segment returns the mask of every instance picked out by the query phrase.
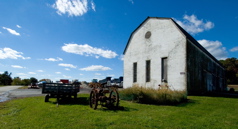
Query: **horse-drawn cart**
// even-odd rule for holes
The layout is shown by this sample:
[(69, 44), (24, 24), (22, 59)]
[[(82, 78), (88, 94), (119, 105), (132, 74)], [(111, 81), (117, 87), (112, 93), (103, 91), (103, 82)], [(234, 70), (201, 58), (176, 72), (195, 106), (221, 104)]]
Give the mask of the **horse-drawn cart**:
[(67, 84), (59, 83), (43, 83), (42, 86), (42, 94), (48, 94), (45, 97), (45, 102), (48, 102), (49, 100), (49, 98), (57, 98), (57, 103), (58, 103), (60, 98), (71, 98), (73, 95), (75, 99), (76, 97), (77, 99), (77, 94), (80, 90), (80, 83)]

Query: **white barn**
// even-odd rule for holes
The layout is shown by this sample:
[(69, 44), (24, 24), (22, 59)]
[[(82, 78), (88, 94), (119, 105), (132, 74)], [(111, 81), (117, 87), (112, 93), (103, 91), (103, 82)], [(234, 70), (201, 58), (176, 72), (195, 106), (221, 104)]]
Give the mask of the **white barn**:
[(226, 89), (225, 86), (226, 82), (224, 69), (216, 58), (215, 58), (205, 49), (190, 35), (175, 22), (172, 18), (168, 18), (148, 17), (133, 31), (129, 39), (124, 51), (124, 80), (123, 84), (124, 88), (130, 87), (136, 84), (139, 86), (158, 88), (158, 85), (165, 81), (172, 89), (183, 91), (181, 90), (187, 91), (188, 94), (198, 94), (203, 93), (207, 91), (222, 91)]

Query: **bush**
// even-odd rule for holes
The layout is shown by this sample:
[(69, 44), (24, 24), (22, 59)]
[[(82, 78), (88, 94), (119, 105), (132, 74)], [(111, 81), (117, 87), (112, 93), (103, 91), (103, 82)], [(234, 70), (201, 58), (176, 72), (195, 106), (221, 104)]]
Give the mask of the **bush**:
[(140, 87), (136, 85), (132, 86), (132, 87), (124, 89), (119, 92), (120, 94), (120, 99), (125, 100), (141, 103), (148, 104), (159, 104), (172, 105), (180, 103), (186, 100), (186, 92), (184, 91), (179, 91), (168, 89), (170, 88), (164, 89), (158, 89), (158, 90), (151, 88)]

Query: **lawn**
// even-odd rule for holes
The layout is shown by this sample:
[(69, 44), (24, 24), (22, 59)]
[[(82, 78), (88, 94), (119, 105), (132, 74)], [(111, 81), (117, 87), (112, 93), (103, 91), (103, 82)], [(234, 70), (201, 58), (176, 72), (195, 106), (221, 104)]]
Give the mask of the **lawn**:
[(100, 108), (96, 110), (91, 109), (88, 104), (88, 94), (80, 94), (75, 102), (63, 102), (57, 107), (54, 99), (50, 99), (51, 102), (45, 103), (44, 101), (44, 97), (32, 97), (12, 100), (4, 103), (0, 103), (0, 128), (36, 128), (34, 129), (43, 128), (93, 128), (116, 128), (120, 129), (125, 128), (134, 128), (138, 129), (143, 128), (198, 128), (237, 128), (238, 126), (238, 98), (209, 97), (195, 96), (188, 96), (188, 102), (175, 106), (169, 106), (161, 105), (163, 106), (141, 104), (124, 101), (120, 101), (120, 105), (124, 107), (124, 109), (118, 110), (109, 110), (105, 108)]

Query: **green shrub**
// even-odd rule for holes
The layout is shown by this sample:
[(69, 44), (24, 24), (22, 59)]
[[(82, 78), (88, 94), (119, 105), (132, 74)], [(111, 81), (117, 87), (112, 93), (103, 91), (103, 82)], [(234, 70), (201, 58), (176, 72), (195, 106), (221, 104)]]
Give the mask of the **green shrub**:
[(133, 85), (132, 87), (124, 89), (119, 92), (120, 94), (120, 99), (125, 100), (141, 103), (148, 104), (161, 104), (172, 105), (180, 103), (186, 100), (186, 92), (184, 91), (180, 91), (172, 90), (168, 88), (164, 89), (157, 89), (141, 87), (137, 86), (138, 85)]

